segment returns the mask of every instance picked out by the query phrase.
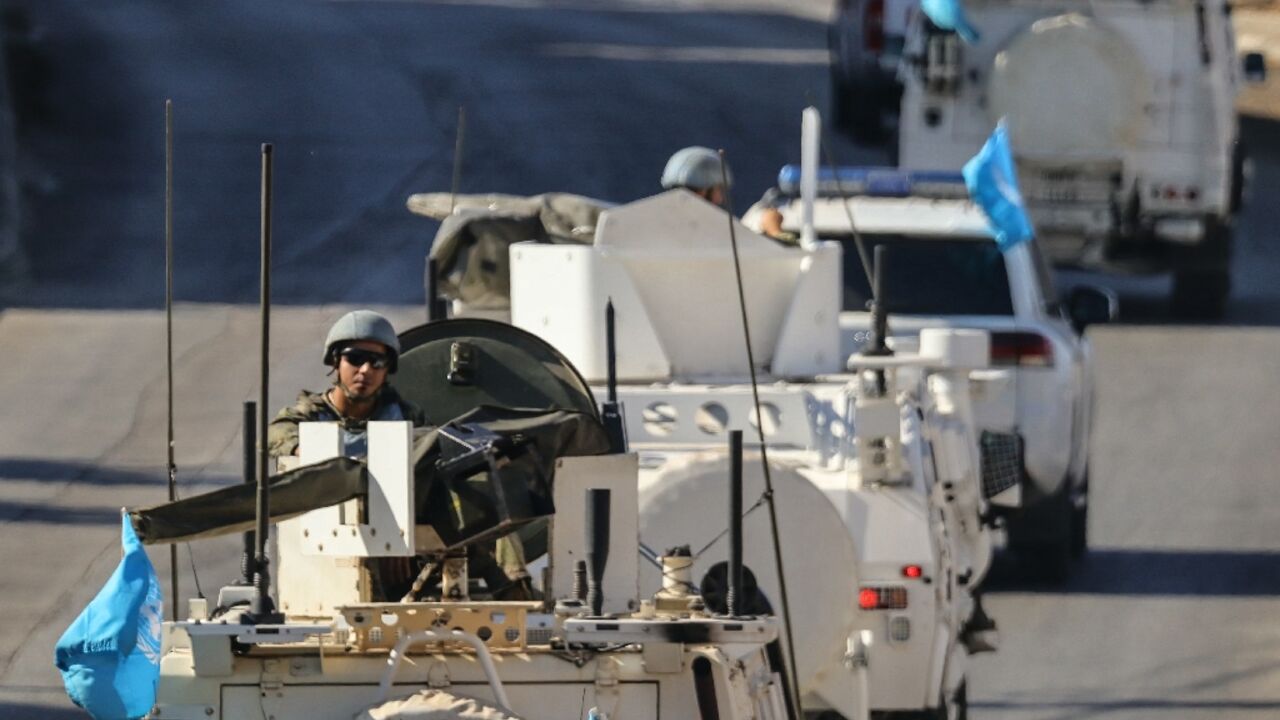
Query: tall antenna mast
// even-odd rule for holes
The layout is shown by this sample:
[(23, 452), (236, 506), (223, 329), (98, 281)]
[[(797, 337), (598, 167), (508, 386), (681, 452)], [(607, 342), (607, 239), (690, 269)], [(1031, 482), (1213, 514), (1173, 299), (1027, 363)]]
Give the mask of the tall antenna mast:
[(765, 484), (765, 497), (768, 508), (773, 542), (775, 566), (778, 577), (783, 618), (788, 670), (792, 700), (798, 718), (804, 718), (792, 633), (786, 579), (784, 571), (774, 494), (763, 427), (764, 417), (761, 408), (745, 299), (745, 295), (736, 237), (735, 219), (733, 214), (725, 153), (722, 148), (719, 152), (722, 185), (724, 189), (724, 207), (729, 223), (729, 232), (752, 390)]
[(260, 380), (258, 407), (258, 441), (256, 543), (254, 563), (254, 591), (250, 614), (254, 623), (281, 623), (284, 619), (276, 610), (270, 594), (270, 579), (266, 549), (270, 518), (268, 481), (267, 412), (269, 373), (271, 235), (271, 207), (272, 145), (265, 142), (261, 147), (261, 219), (260, 234), (261, 248), (260, 305), (261, 309)]
[(453, 211), (456, 203), (456, 198), (460, 187), (466, 120), (465, 106), (459, 106), (455, 138), (450, 203), (450, 215)]
[[(165, 99), (165, 252), (166, 276), (165, 305), (166, 313), (167, 401), (167, 456), (168, 502), (176, 501), (176, 474), (174, 424), (173, 355), (173, 325), (172, 320), (173, 290), (173, 228), (172, 213), (173, 149), (172, 99)], [(171, 593), (172, 601), (170, 605), (171, 620), (178, 621), (178, 609), (180, 602), (178, 573), (177, 544), (170, 544)]]

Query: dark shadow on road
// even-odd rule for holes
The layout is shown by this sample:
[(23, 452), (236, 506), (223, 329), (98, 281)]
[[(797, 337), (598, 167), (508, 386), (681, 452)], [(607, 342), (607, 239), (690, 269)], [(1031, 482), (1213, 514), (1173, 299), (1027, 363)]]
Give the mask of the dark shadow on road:
[(88, 713), (78, 708), (52, 707), (41, 705), (0, 702), (0, 716), (6, 720), (82, 720), (89, 717)]
[(120, 508), (80, 508), (49, 504), (0, 501), (0, 523), (37, 523), (67, 525), (110, 525), (119, 524), (121, 516)]
[(1280, 595), (1280, 552), (1166, 550), (1091, 549), (1086, 556), (1074, 565), (1069, 579), (1061, 584), (1030, 582), (1022, 578), (1023, 574), (1009, 552), (999, 552), (985, 587), (992, 593), (1090, 594), (1145, 596), (1224, 596), (1255, 597)]
[(158, 467), (154, 470), (105, 467), (82, 462), (52, 460), (37, 458), (0, 458), (0, 482), (11, 480), (73, 481), (93, 485), (161, 485), (167, 480), (165, 471)]

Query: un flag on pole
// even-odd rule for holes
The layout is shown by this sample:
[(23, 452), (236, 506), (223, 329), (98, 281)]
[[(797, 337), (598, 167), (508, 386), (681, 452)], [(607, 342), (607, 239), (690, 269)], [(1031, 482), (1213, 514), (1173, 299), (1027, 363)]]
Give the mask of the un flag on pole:
[(921, 9), (933, 24), (942, 29), (955, 31), (966, 43), (976, 43), (980, 36), (979, 32), (969, 22), (965, 14), (961, 0), (922, 0)]
[(1016, 170), (1005, 124), (1002, 119), (979, 153), (966, 163), (962, 170), (968, 192), (972, 200), (983, 209), (993, 230), (999, 249), (1006, 252), (1017, 245), (1030, 239), (1035, 235), (1018, 186)]
[(55, 647), (55, 665), (61, 672), (68, 697), (98, 720), (127, 720), (144, 716), (154, 706), (159, 675), (163, 602), (160, 585), (153, 567), (125, 514), (122, 519), (123, 559), (105, 585), (63, 634)]

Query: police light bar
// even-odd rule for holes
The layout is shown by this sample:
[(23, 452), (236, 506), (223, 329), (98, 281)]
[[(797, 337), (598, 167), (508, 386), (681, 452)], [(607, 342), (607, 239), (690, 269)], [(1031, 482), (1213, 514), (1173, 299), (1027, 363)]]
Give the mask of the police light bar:
[[(827, 167), (819, 168), (817, 177), (818, 195), (822, 197), (858, 196), (901, 197), (917, 196), (944, 199), (969, 199), (962, 173), (950, 171), (905, 171), (897, 168), (844, 166), (834, 169)], [(778, 188), (782, 194), (789, 197), (799, 197), (801, 169), (799, 165), (786, 165), (779, 171)]]

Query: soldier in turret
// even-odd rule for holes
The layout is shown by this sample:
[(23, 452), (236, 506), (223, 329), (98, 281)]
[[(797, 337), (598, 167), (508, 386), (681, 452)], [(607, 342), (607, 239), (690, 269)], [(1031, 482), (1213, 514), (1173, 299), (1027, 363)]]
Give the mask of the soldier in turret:
[[(384, 316), (370, 310), (357, 310), (340, 317), (326, 336), (323, 362), (332, 368), (333, 386), (318, 394), (303, 389), (294, 405), (282, 409), (271, 422), (268, 431), (268, 450), (273, 458), (297, 454), (299, 442), (299, 423), (313, 421), (339, 422), (344, 456), (359, 457), (367, 456), (367, 422), (409, 420), (416, 428), (426, 424), (426, 417), (420, 408), (401, 397), (388, 381), (389, 375), (396, 373), (400, 350), (399, 340), (392, 325)], [(531, 582), (526, 567), (523, 547), (517, 534), (498, 538), (496, 543), (473, 551), (471, 561), (474, 573), (485, 580), (490, 589), (502, 599), (515, 600), (532, 598)], [(399, 599), (419, 570), (406, 559), (386, 558), (377, 563), (375, 573), (385, 599)]]
[(268, 432), (268, 450), (273, 457), (297, 454), (298, 447), (298, 423), (310, 421), (328, 421), (341, 423), (342, 428), (343, 455), (360, 457), (367, 453), (367, 423), (372, 420), (409, 420), (415, 427), (425, 425), (425, 417), (421, 409), (401, 397), (388, 382), (389, 375), (396, 373), (400, 348), (398, 338), (390, 322), (380, 314), (367, 310), (356, 310), (343, 316), (333, 326), (326, 337), (323, 362), (332, 368), (333, 386), (321, 393), (302, 391), (294, 405), (281, 410), (271, 422)]
[[(662, 187), (667, 190), (679, 188), (687, 190), (718, 206), (727, 207), (733, 177), (726, 163), (722, 163), (719, 153), (709, 148), (700, 146), (691, 146), (679, 150), (670, 157), (664, 169), (661, 180)], [(782, 215), (778, 208), (781, 201), (774, 190), (764, 196), (758, 220), (751, 229), (788, 244), (795, 244), (795, 237), (782, 230)]]

